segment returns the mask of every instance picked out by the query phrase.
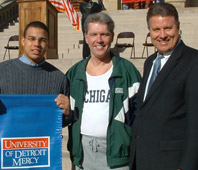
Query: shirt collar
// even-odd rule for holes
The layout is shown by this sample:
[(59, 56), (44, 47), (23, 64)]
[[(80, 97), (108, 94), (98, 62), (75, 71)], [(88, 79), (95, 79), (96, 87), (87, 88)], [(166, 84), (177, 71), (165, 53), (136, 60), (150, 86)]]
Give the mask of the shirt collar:
[(26, 64), (31, 66), (36, 67), (40, 66), (45, 63), (45, 58), (42, 62), (38, 63), (34, 63), (36, 64), (30, 63), (32, 62), (28, 60), (24, 55), (24, 54), (18, 59), (21, 61)]

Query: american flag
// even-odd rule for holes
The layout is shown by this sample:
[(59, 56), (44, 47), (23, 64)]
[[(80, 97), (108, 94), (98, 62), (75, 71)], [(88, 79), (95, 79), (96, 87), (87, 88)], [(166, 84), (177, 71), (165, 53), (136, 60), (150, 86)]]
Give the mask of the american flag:
[(81, 30), (81, 26), (79, 16), (75, 9), (73, 7), (70, 3), (69, 0), (48, 0), (52, 3), (51, 4), (55, 6), (58, 11), (66, 13), (70, 21), (74, 27), (75, 30)]

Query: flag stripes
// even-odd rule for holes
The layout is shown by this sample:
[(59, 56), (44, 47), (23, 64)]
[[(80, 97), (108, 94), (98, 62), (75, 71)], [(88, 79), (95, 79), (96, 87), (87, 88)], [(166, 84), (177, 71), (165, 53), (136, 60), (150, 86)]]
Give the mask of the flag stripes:
[(49, 0), (52, 5), (54, 5), (58, 11), (66, 13), (69, 19), (73, 26), (74, 26), (75, 30), (81, 30), (81, 26), (79, 16), (78, 14), (69, 1), (70, 0)]

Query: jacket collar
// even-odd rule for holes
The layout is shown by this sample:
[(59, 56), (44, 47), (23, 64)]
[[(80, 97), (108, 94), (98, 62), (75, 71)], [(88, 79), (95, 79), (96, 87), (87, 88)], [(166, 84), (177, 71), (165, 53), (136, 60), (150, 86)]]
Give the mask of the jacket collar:
[(79, 69), (77, 69), (77, 74), (76, 72), (77, 78), (77, 79), (81, 80), (86, 81), (86, 67), (88, 62), (90, 58), (90, 56), (80, 61), (81, 64), (78, 65)]
[[(122, 77), (121, 67), (119, 63), (123, 58), (116, 56), (112, 53), (110, 53), (111, 57), (112, 57), (113, 65), (113, 71), (111, 77), (111, 78), (116, 77)], [(87, 58), (80, 61), (82, 63), (77, 67), (79, 67), (77, 75), (77, 79), (81, 80), (86, 81), (86, 67), (91, 57), (90, 56), (88, 57)]]
[(121, 68), (120, 61), (124, 59), (118, 56), (114, 56), (112, 52), (111, 55), (113, 63), (113, 71), (111, 77), (111, 78), (116, 77), (122, 77), (122, 70), (121, 72), (122, 69)]

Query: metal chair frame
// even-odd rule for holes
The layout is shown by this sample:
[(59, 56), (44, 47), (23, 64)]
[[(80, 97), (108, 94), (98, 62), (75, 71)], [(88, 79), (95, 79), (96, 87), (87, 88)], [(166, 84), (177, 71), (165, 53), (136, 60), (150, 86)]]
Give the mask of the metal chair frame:
[[(132, 59), (132, 55), (133, 53), (135, 59), (135, 34), (132, 32), (120, 32), (117, 36), (115, 47), (115, 48), (117, 51), (118, 53), (118, 48), (132, 48), (131, 53), (130, 59), (131, 57)], [(124, 38), (122, 39), (126, 38), (130, 38), (132, 39), (131, 43), (120, 43), (118, 42), (120, 38), (121, 39)]]
[[(147, 55), (148, 58), (148, 47), (154, 47), (153, 43), (152, 42), (148, 42), (148, 40), (150, 37), (150, 31), (149, 34), (148, 32), (145, 40), (145, 43), (143, 43), (144, 49), (143, 47), (142, 58), (143, 58), (145, 50), (146, 47)], [(155, 47), (154, 50), (155, 52)]]
[(13, 35), (15, 36), (11, 36), (8, 41), (7, 44), (7, 46), (3, 47), (6, 49), (5, 52), (3, 59), (4, 61), (6, 56), (7, 50), (8, 52), (9, 58), (10, 60), (10, 50), (18, 50), (19, 48), (19, 46), (14, 46), (10, 45), (10, 42), (17, 41), (19, 41), (19, 36), (17, 35)]

